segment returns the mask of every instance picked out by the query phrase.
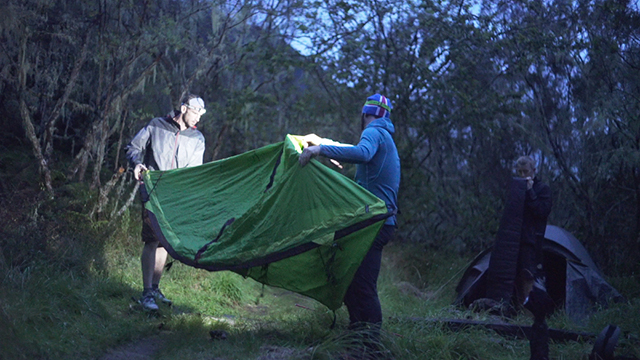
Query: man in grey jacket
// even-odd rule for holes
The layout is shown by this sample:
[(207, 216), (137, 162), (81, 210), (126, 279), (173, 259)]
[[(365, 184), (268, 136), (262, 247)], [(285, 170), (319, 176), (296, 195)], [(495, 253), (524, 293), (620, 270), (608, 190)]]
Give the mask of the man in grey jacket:
[[(158, 170), (162, 171), (200, 165), (202, 164), (205, 148), (205, 140), (203, 135), (195, 126), (206, 111), (204, 101), (198, 96), (190, 94), (186, 96), (181, 103), (179, 110), (174, 110), (165, 117), (154, 118), (143, 128), (136, 135), (127, 148), (127, 157), (130, 163), (134, 168), (134, 176), (137, 180), (142, 181), (142, 172), (149, 170)], [(142, 238), (144, 245), (141, 257), (141, 261), (143, 284), (143, 292), (140, 302), (146, 310), (158, 310), (156, 299), (171, 305), (170, 300), (165, 297), (159, 288), (159, 284), (167, 257), (167, 252), (159, 242), (152, 230), (144, 203), (149, 199), (143, 184), (140, 188), (143, 205), (143, 218)]]

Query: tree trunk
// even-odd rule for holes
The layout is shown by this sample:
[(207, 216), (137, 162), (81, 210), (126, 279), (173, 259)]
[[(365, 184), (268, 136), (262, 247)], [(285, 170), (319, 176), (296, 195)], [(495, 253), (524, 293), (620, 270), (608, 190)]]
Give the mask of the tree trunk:
[[(93, 170), (91, 188), (95, 188), (100, 186), (100, 174), (108, 144), (108, 138), (115, 132), (118, 127), (118, 121), (111, 130), (109, 123), (109, 118), (115, 111), (120, 109), (127, 100), (131, 94), (139, 90), (140, 86), (146, 78), (152, 75), (154, 69), (162, 58), (162, 55), (158, 55), (151, 64), (144, 69), (136, 79), (126, 87), (118, 94), (114, 96), (109, 95), (107, 99), (100, 124), (92, 128), (91, 138), (96, 141), (99, 135), (99, 141), (93, 148), (96, 156)], [(133, 67), (133, 61), (129, 64)], [(129, 70), (123, 69), (123, 73)]]
[(51, 174), (50, 169), (44, 155), (38, 139), (35, 130), (25, 98), (26, 94), (26, 83), (28, 67), (26, 61), (27, 42), (28, 34), (25, 34), (22, 40), (19, 58), (19, 104), (20, 112), (26, 136), (31, 143), (33, 152), (39, 167), (39, 171), (43, 178), (45, 190), (50, 198), (54, 196), (53, 192)]
[(74, 65), (74, 67), (66, 84), (63, 96), (59, 98), (55, 105), (55, 106), (45, 123), (46, 129), (44, 133), (44, 139), (43, 143), (44, 151), (44, 155), (46, 159), (50, 159), (53, 149), (53, 142), (55, 130), (55, 125), (60, 115), (61, 111), (66, 104), (76, 83), (78, 77), (87, 57), (88, 52), (89, 34), (88, 30), (85, 35), (83, 47), (79, 56)]
[(109, 135), (109, 129), (108, 118), (104, 117), (101, 121), (99, 133), (99, 141), (96, 148), (96, 154), (95, 158), (91, 184), (89, 188), (94, 189), (100, 187), (100, 175), (106, 152), (107, 142)]
[(125, 174), (124, 168), (120, 168), (105, 185), (100, 189), (98, 201), (92, 209), (89, 214), (89, 218), (92, 219), (97, 215), (101, 214), (108, 202), (108, 197), (114, 187), (117, 183), (120, 178)]
[(41, 147), (36, 135), (34, 127), (25, 101), (21, 97), (20, 102), (20, 112), (22, 116), (23, 124), (27, 138), (29, 139), (32, 145), (33, 152), (39, 166), (39, 173), (43, 176), (44, 184), (47, 194), (51, 198), (53, 198), (53, 193), (51, 173), (47, 163), (43, 155)]
[(220, 151), (223, 137), (228, 127), (228, 125), (227, 124), (223, 124), (221, 128), (217, 137), (216, 144), (213, 150), (212, 159), (213, 161), (217, 158)]
[(126, 109), (125, 112), (121, 119), (120, 129), (118, 141), (116, 150), (116, 154), (114, 164), (115, 169), (113, 170), (117, 170), (120, 166), (121, 167), (120, 163), (119, 163), (120, 151), (122, 147), (123, 139), (123, 134), (126, 122), (126, 120), (128, 116), (128, 112)]
[(131, 192), (129, 197), (125, 204), (121, 207), (115, 215), (115, 217), (110, 218), (110, 223), (112, 223), (119, 217), (123, 215), (125, 211), (129, 208), (135, 199), (136, 196), (140, 185), (141, 183), (137, 180), (134, 187)]

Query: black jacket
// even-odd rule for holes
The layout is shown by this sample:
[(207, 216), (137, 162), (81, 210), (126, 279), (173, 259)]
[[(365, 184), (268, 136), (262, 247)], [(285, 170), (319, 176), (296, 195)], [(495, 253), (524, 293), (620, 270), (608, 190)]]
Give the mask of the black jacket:
[(536, 244), (540, 245), (544, 238), (547, 223), (547, 219), (551, 211), (552, 205), (552, 200), (550, 187), (545, 183), (534, 177), (534, 183), (531, 189), (528, 189), (525, 194), (525, 198), (523, 222), (521, 237), (521, 242), (527, 244)]

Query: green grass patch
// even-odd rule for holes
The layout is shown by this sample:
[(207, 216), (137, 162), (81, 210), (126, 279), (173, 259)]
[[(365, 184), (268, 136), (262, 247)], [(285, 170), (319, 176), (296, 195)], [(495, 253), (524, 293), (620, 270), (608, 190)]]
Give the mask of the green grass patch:
[[(117, 223), (93, 222), (82, 215), (82, 202), (78, 199), (67, 199), (70, 211), (50, 204), (41, 205), (35, 227), (17, 222), (4, 230), (3, 253), (6, 261), (0, 262), (0, 338), (0, 359), (97, 359), (115, 349), (140, 346), (150, 347), (153, 359), (336, 359), (361, 347), (360, 337), (347, 329), (348, 315), (344, 307), (334, 313), (314, 300), (282, 289), (267, 287), (232, 272), (207, 272), (177, 262), (164, 274), (161, 284), (163, 291), (174, 303), (171, 307), (162, 304), (158, 313), (145, 312), (135, 301), (141, 294), (139, 205), (132, 206)], [(390, 243), (384, 251), (379, 290), (384, 319), (380, 351), (393, 359), (528, 359), (528, 341), (500, 336), (491, 330), (476, 326), (454, 331), (437, 320), (460, 319), (495, 321), (490, 315), (452, 307), (456, 285), (474, 255), (461, 255), (452, 252), (427, 250), (420, 246), (404, 243)], [(550, 327), (598, 334), (607, 324), (617, 324), (623, 331), (617, 353), (640, 357), (638, 316), (640, 312), (639, 287), (635, 277), (612, 279), (611, 283), (622, 288), (629, 301), (601, 309), (581, 324), (577, 324), (560, 312), (549, 318)], [(551, 356), (555, 359), (586, 359), (593, 345), (590, 341), (551, 344)], [(34, 244), (43, 244), (36, 253), (17, 247), (22, 236), (30, 236)], [(529, 325), (532, 319), (524, 313), (511, 320), (515, 324)], [(224, 334), (227, 338), (211, 338), (210, 331)], [(18, 254), (21, 261), (12, 261), (12, 254)]]

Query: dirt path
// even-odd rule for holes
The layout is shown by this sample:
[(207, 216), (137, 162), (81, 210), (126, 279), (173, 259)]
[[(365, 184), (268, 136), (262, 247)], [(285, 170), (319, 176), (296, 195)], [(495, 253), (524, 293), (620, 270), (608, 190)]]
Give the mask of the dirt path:
[[(133, 342), (111, 350), (98, 360), (151, 360), (155, 358), (154, 355), (162, 346), (162, 338), (156, 335)], [(299, 354), (298, 350), (275, 346), (265, 345), (260, 348), (260, 354), (255, 360), (279, 360), (290, 359), (294, 354)], [(223, 358), (216, 358), (213, 360), (227, 360)]]
[(153, 355), (162, 347), (162, 339), (158, 334), (150, 337), (141, 339), (137, 341), (127, 344), (111, 350), (99, 360), (150, 360), (154, 358)]
[[(111, 349), (98, 360), (154, 360), (163, 346), (166, 334), (161, 333), (156, 335), (151, 336), (127, 343)], [(265, 344), (261, 347), (255, 360), (280, 360), (289, 359), (295, 356), (305, 356), (304, 351), (283, 347)], [(274, 295), (282, 299), (289, 298), (288, 302), (292, 304), (304, 304), (311, 306), (309, 299), (298, 294), (286, 291), (279, 291)], [(264, 317), (268, 315), (270, 311), (269, 306), (261, 305), (247, 305), (243, 307), (245, 312), (255, 317)], [(231, 317), (224, 316), (222, 317), (207, 317), (213, 322), (223, 322), (227, 323), (231, 326), (235, 325), (235, 320)], [(222, 341), (226, 339), (227, 334), (225, 332), (225, 337), (221, 339), (210, 334), (213, 340)], [(221, 358), (215, 358), (212, 360), (227, 360), (225, 356)]]

